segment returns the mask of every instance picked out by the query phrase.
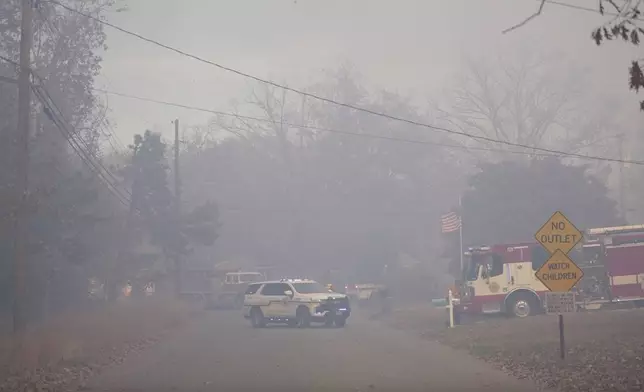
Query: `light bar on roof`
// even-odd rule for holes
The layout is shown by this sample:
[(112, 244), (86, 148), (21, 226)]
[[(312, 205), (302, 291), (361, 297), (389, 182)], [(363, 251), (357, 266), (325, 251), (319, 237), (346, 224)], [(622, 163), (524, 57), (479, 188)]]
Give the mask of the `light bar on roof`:
[(599, 228), (595, 228), (586, 230), (586, 233), (590, 235), (601, 235), (616, 234), (633, 232), (640, 231), (644, 231), (644, 225), (628, 225), (626, 226), (607, 227)]

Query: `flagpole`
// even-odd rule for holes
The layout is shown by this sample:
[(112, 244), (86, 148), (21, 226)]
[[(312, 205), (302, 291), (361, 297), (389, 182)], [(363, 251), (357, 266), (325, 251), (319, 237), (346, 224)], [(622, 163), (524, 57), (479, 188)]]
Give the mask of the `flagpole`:
[(459, 217), (460, 221), (459, 230), (459, 239), (460, 261), (460, 272), (462, 275), (463, 271), (464, 264), (463, 253), (463, 224), (462, 203), (461, 197), (459, 194)]

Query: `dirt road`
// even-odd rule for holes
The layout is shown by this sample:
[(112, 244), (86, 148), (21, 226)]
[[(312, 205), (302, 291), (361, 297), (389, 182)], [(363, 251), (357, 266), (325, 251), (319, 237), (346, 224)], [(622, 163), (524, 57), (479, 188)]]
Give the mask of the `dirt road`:
[(192, 328), (148, 350), (129, 357), (124, 363), (108, 369), (89, 381), (87, 391), (239, 391), (243, 390), (320, 391), (506, 391), (535, 391), (533, 384), (514, 379), (467, 355), (374, 322), (352, 318), (345, 329), (327, 329), (323, 328), (297, 329), (275, 327), (264, 329), (253, 329), (237, 312), (213, 312)]

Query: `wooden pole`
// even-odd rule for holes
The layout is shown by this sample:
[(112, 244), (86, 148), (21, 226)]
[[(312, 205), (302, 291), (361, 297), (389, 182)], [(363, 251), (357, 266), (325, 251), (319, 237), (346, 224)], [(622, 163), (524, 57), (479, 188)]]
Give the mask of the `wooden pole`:
[(560, 350), (560, 357), (562, 360), (565, 359), (565, 346), (564, 325), (564, 321), (563, 314), (559, 314), (558, 316), (559, 324), (559, 330)]
[(31, 51), (33, 40), (33, 17), (32, 0), (22, 0), (20, 55), (20, 69), (18, 83), (18, 125), (16, 137), (16, 177), (15, 186), (16, 208), (14, 216), (14, 237), (13, 241), (14, 249), (14, 286), (13, 309), (13, 326), (14, 332), (21, 331), (26, 328), (26, 272), (28, 260), (28, 217), (29, 153), (30, 124), (31, 106), (31, 84), (30, 80), (31, 70)]

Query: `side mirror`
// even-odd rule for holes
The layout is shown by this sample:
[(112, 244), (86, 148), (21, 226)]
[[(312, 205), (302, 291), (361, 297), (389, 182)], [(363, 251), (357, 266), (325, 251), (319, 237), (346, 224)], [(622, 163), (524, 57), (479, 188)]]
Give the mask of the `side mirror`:
[(287, 290), (284, 292), (284, 296), (285, 295), (292, 298), (294, 295), (293, 291), (289, 290)]

